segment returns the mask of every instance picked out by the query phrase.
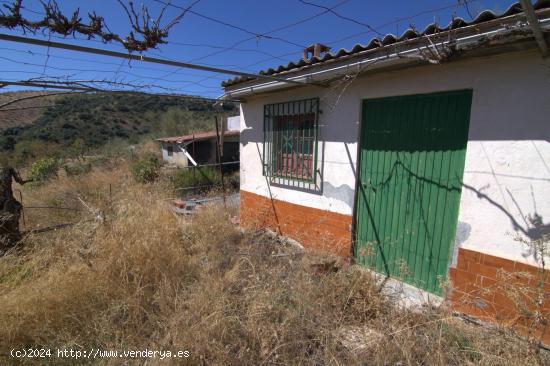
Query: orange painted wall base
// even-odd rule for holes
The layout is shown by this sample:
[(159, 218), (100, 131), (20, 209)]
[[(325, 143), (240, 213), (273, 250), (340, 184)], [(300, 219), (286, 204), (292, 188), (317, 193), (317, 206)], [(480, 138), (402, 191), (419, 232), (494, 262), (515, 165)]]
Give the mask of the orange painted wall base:
[(351, 232), (352, 216), (345, 215), (295, 204), (262, 196), (241, 190), (240, 217), (241, 225), (248, 228), (261, 227), (268, 227), (281, 234), (299, 242), (308, 248), (313, 248), (345, 257), (349, 257), (351, 253)]
[[(543, 293), (543, 304), (541, 308), (543, 313), (550, 314), (550, 274), (548, 270), (541, 274), (537, 267), (491, 255), (466, 249), (459, 248), (457, 268), (450, 268), (449, 275), (453, 290), (447, 295), (453, 309), (462, 313), (474, 316), (480, 320), (492, 322), (511, 327), (526, 335), (530, 328), (538, 338), (541, 334), (546, 345), (550, 344), (550, 324), (534, 326), (534, 318), (530, 317), (536, 308), (539, 293)], [(539, 287), (541, 278), (544, 278), (544, 290)], [(550, 321), (546, 315), (546, 322)]]
[[(508, 326), (526, 335), (533, 326), (533, 319), (526, 315), (533, 312), (539, 288), (540, 273), (537, 267), (475, 251), (459, 248), (457, 267), (448, 269), (452, 290), (446, 296), (453, 310), (475, 317), (481, 320)], [(283, 235), (296, 240), (307, 247), (329, 252), (344, 257), (351, 257), (351, 232), (352, 216), (344, 215), (294, 204), (287, 202), (269, 198), (241, 190), (240, 222), (244, 227), (253, 228), (268, 227)], [(550, 272), (546, 271), (543, 275), (545, 279), (543, 312), (550, 313)], [(545, 344), (550, 345), (550, 323), (542, 326), (539, 324), (531, 335), (542, 335)]]

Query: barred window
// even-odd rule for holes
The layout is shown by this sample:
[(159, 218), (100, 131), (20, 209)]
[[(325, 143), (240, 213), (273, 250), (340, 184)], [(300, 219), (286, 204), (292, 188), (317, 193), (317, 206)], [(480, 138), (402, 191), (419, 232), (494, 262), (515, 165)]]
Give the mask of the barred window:
[(167, 145), (167, 154), (169, 157), (173, 156), (174, 148), (173, 150), (173, 145), (169, 144), (171, 145)]
[(265, 105), (264, 110), (264, 150), (263, 155), (264, 175), (275, 178), (281, 178), (312, 183), (315, 181), (317, 146), (318, 116), (319, 111), (318, 107), (319, 103), (318, 99), (309, 99), (304, 100)]

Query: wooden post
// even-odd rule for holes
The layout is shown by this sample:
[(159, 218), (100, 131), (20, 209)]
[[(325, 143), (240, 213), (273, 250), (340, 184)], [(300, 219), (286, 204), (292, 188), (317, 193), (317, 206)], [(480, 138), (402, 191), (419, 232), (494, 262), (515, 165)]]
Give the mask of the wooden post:
[(24, 208), (22, 192), (21, 190), (18, 190), (19, 195), (20, 199), (21, 207), (21, 214), (23, 221), (23, 225), (25, 229), (27, 227), (25, 217)]
[(224, 114), (220, 115), (221, 128), (221, 132), (219, 144), (220, 150), (220, 155), (223, 162), (223, 158), (224, 152), (223, 150), (224, 146), (224, 136), (226, 128), (225, 124), (224, 123)]
[(215, 116), (216, 134), (217, 137), (216, 146), (218, 161), (221, 177), (222, 191), (224, 206), (226, 208), (225, 188), (224, 181), (224, 176), (222, 163), (222, 159), (223, 153), (221, 152), (223, 149), (223, 145), (220, 149), (220, 140), (221, 142), (218, 124), (218, 116)]
[[(197, 196), (196, 185), (196, 171), (197, 167), (195, 166), (194, 165), (192, 169), (193, 173), (193, 195), (196, 196)], [(196, 158), (195, 147), (195, 138), (194, 133), (193, 131), (192, 138), (192, 154), (194, 159), (198, 159)]]

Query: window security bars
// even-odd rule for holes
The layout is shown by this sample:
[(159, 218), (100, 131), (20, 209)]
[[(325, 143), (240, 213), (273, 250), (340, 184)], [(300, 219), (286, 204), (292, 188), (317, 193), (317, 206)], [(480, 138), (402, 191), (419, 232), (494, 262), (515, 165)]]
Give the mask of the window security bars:
[(316, 184), (318, 134), (319, 100), (317, 98), (265, 105), (264, 112), (263, 174), (271, 178), (271, 182), (280, 184), (307, 187), (308, 184)]

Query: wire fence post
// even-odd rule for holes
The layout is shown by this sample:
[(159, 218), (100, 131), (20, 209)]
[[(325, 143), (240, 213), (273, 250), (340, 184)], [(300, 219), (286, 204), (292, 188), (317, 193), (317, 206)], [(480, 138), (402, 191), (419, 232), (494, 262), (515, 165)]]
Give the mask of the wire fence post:
[[(221, 142), (218, 124), (218, 116), (215, 116), (216, 134), (217, 138), (216, 142), (217, 158), (221, 176), (222, 193), (224, 205), (224, 208), (227, 208), (226, 203), (225, 190), (224, 179), (224, 175), (222, 162), (223, 152), (223, 146), (220, 146), (220, 140)], [(223, 133), (223, 126), (222, 127), (222, 135)], [(223, 120), (222, 123), (223, 124)]]

